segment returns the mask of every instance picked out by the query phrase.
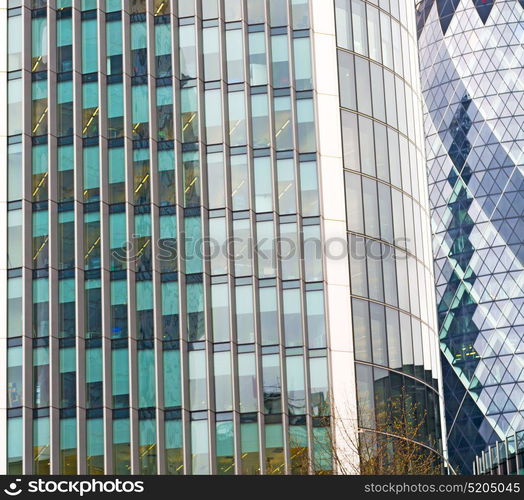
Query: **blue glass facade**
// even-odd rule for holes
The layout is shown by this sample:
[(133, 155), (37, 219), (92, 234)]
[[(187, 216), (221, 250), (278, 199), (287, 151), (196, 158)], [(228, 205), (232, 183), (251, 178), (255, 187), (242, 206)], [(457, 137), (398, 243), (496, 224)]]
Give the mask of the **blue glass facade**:
[(437, 300), (445, 393), (449, 456), (451, 464), (462, 473), (471, 472), (473, 459), (490, 444), (524, 428), (524, 316), (522, 307), (524, 296), (524, 217), (524, 156), (524, 89), (522, 83), (522, 36), (524, 17), (523, 1), (514, 0), (426, 0), (417, 5), (422, 87), (425, 105), (426, 144), (433, 226)]

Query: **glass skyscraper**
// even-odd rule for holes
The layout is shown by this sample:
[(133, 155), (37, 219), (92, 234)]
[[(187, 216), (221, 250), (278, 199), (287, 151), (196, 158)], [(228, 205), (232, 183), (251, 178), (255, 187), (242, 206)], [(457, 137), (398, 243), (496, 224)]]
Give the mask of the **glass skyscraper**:
[(0, 187), (0, 396), (0, 472), (16, 474), (292, 474), (337, 472), (336, 449), (347, 447), (341, 422), (355, 420), (365, 436), (391, 417), (391, 401), (398, 399), (413, 405), (421, 424), (416, 440), (424, 449), (442, 453), (440, 373), (414, 7), (401, 0), (1, 0), (0, 33), (6, 33), (0, 63), (1, 112), (0, 117), (0, 155), (3, 160)]
[(524, 271), (524, 185), (523, 181), (524, 121), (522, 70), (522, 32), (524, 21), (524, 2), (520, 0), (473, 1), (465, 0), (426, 0), (418, 4), (418, 22), (422, 87), (425, 103), (426, 146), (433, 222), (436, 283), (450, 462), (463, 473), (471, 472), (474, 459), (487, 447), (524, 429)]

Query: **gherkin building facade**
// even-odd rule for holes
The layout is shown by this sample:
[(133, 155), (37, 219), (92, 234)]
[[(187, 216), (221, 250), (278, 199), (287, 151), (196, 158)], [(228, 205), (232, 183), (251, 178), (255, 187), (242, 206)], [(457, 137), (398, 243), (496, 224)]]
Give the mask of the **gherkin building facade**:
[(472, 460), (490, 444), (524, 428), (524, 180), (524, 0), (425, 0), (417, 4), (417, 14), (430, 196), (432, 212), (437, 300), (445, 395), (449, 456), (451, 465), (462, 473), (470, 473)]

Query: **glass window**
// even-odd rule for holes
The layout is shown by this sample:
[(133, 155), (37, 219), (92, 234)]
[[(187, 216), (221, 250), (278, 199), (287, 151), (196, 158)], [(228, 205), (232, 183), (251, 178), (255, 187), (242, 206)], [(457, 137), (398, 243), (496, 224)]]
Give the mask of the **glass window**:
[(291, 470), (292, 474), (301, 475), (307, 475), (309, 472), (308, 443), (307, 427), (304, 425), (289, 425), (289, 438), (291, 465)]
[(152, 281), (136, 281), (136, 320), (137, 324), (136, 326), (138, 339), (152, 339), (154, 334), (153, 305), (153, 296)]
[(284, 321), (285, 343), (286, 347), (303, 346), (302, 329), (301, 302), (301, 294), (300, 289), (287, 289), (283, 291), (283, 305)]
[(214, 370), (215, 392), (215, 408), (217, 412), (226, 411), (232, 411), (233, 407), (232, 396), (231, 363), (231, 355), (229, 351), (225, 352), (214, 352)]
[(241, 462), (242, 474), (247, 475), (255, 475), (260, 474), (259, 443), (258, 425), (255, 419), (255, 422), (245, 422), (240, 425)]
[(33, 146), (32, 151), (32, 197), (34, 202), (48, 200), (48, 149), (47, 144), (42, 144), (44, 145)]
[(57, 83), (57, 129), (59, 137), (73, 135), (73, 87), (71, 81), (61, 81)]
[(138, 390), (138, 402), (140, 408), (145, 408), (154, 407), (156, 394), (155, 385), (155, 354), (153, 348), (141, 348), (139, 347), (137, 357)]
[(23, 402), (22, 368), (22, 346), (17, 346), (8, 348), (7, 355), (7, 392), (8, 408), (12, 408), (21, 407)]
[(134, 197), (135, 204), (139, 205), (149, 203), (150, 197), (150, 168), (149, 149), (138, 149), (133, 151), (133, 175), (134, 179), (133, 183)]
[(22, 467), (23, 460), (22, 456), (23, 440), (19, 438), (23, 435), (23, 423), (21, 415), (20, 417), (12, 417), (7, 419), (7, 473), (19, 475), (23, 474)]
[(209, 454), (208, 431), (208, 424), (207, 420), (191, 421), (191, 451), (192, 473), (196, 475), (209, 474), (210, 470), (209, 465)]
[(295, 87), (297, 91), (312, 89), (313, 84), (312, 77), (310, 46), (310, 42), (309, 38), (295, 38), (293, 41), (294, 53)]
[(306, 281), (310, 282), (315, 281), (322, 281), (323, 275), (322, 247), (320, 226), (312, 225), (303, 227), (304, 262), (305, 276)]
[(273, 35), (271, 38), (272, 62), (273, 81), (272, 81), (274, 88), (286, 87), (290, 86), (289, 54), (288, 51), (288, 39), (287, 35)]
[(77, 421), (76, 418), (62, 418), (60, 421), (59, 433), (60, 431), (60, 474), (73, 475), (77, 474), (77, 455), (76, 432), (76, 425)]
[(242, 354), (238, 354), (238, 372), (239, 394), (239, 404), (240, 412), (243, 413), (256, 412), (258, 407), (257, 400), (257, 387), (256, 372), (255, 353), (244, 353)]
[(199, 206), (200, 202), (200, 168), (198, 152), (184, 152), (182, 156), (184, 179), (184, 203), (185, 207)]
[(264, 413), (269, 414), (276, 414), (281, 413), (282, 409), (282, 390), (280, 364), (280, 359), (278, 354), (272, 354), (262, 356), (262, 385), (263, 395)]
[(174, 136), (174, 124), (173, 101), (173, 91), (171, 86), (166, 86), (162, 87), (157, 87), (156, 92), (157, 118), (157, 128), (158, 140), (162, 141), (167, 140), (172, 140)]
[(49, 334), (49, 287), (48, 278), (39, 278), (33, 280), (33, 337), (47, 337)]
[[(196, 78), (196, 62), (195, 31), (194, 25), (185, 25), (179, 27), (179, 40), (180, 62), (180, 77), (182, 80), (187, 79)], [(183, 3), (188, 3), (184, 1)]]
[(285, 26), (288, 24), (287, 17), (287, 0), (269, 0), (270, 14), (270, 22), (272, 27), (279, 26)]
[(181, 106), (182, 141), (186, 143), (191, 142), (197, 142), (199, 134), (198, 131), (198, 116), (197, 93), (197, 87), (188, 87), (186, 88), (182, 88), (180, 92)]
[(244, 97), (245, 95), (244, 91), (228, 92), (229, 128), (229, 142), (232, 147), (245, 145), (247, 143), (246, 132), (246, 118)]
[(252, 274), (252, 260), (250, 240), (251, 236), (250, 225), (250, 219), (241, 219), (233, 221), (233, 232), (234, 236), (233, 243), (235, 276), (248, 276)]
[(211, 286), (212, 315), (213, 335), (213, 342), (226, 342), (230, 340), (229, 302), (229, 285), (225, 284), (216, 284)]
[(294, 161), (291, 159), (277, 160), (277, 176), (279, 215), (292, 214), (296, 213), (296, 185)]
[(204, 19), (217, 18), (218, 16), (218, 7), (217, 0), (203, 0), (202, 3), (202, 16)]
[(139, 419), (139, 473), (145, 475), (152, 475), (157, 473), (157, 447), (156, 424), (155, 418)]
[(254, 159), (254, 178), (255, 200), (255, 210), (257, 213), (266, 212), (271, 212), (273, 204), (273, 183), (270, 158), (268, 157), (260, 157)]
[(202, 255), (201, 246), (202, 242), (201, 233), (201, 220), (199, 216), (186, 216), (184, 219), (184, 230), (185, 252), (185, 269), (187, 274), (198, 273), (202, 272)]
[(281, 267), (282, 280), (294, 280), (300, 278), (300, 253), (297, 226), (296, 222), (291, 224), (280, 224), (280, 243), (279, 254), (282, 262)]
[(248, 15), (247, 13), (248, 24), (259, 24), (264, 23), (265, 19), (265, 0), (250, 0), (247, 5)]
[(165, 420), (165, 427), (166, 465), (166, 473), (170, 475), (179, 475), (184, 473), (183, 465), (183, 457), (182, 424), (181, 420), (176, 419), (174, 420)]
[(22, 209), (18, 210), (12, 210), (7, 212), (8, 224), (8, 231), (7, 235), (8, 243), (8, 268), (17, 268), (22, 266)]
[(207, 144), (218, 144), (223, 142), (222, 125), (222, 98), (220, 89), (206, 90), (204, 95), (205, 103), (206, 138)]
[(293, 149), (293, 133), (292, 126), (291, 103), (291, 98), (283, 96), (285, 97), (275, 97), (273, 100), (275, 118), (275, 141), (277, 150), (288, 150)]
[(176, 195), (176, 173), (175, 156), (173, 150), (160, 150), (157, 152), (158, 166), (158, 194), (160, 206), (171, 205), (169, 206), (175, 205)]
[(86, 441), (87, 463), (87, 473), (91, 475), (104, 474), (104, 435), (103, 418), (91, 418), (86, 420)]
[(84, 248), (84, 263), (85, 269), (93, 269), (101, 267), (101, 248), (100, 241), (101, 243), (100, 228), (100, 212), (92, 212), (84, 213), (84, 226), (83, 230)]
[(100, 347), (87, 347), (85, 351), (86, 396), (86, 404), (87, 408), (101, 408), (103, 405), (103, 384), (102, 380), (103, 376), (102, 361), (102, 351)]
[(311, 99), (301, 99), (296, 102), (297, 108), (297, 123), (298, 145), (299, 151), (300, 153), (313, 152), (316, 150), (316, 135), (313, 100)]
[[(194, 16), (195, 14), (195, 8), (194, 1), (192, 0), (178, 0), (178, 16), (181, 17), (185, 17)], [(204, 0), (203, 4), (204, 3), (210, 3), (210, 0)]]
[(267, 74), (266, 47), (265, 34), (262, 32), (255, 32), (253, 33), (249, 33), (249, 59), (250, 83), (252, 86), (263, 85), (268, 85)]
[[(31, 29), (32, 34), (31, 41), (31, 54), (32, 58), (31, 65), (32, 66), (31, 71), (35, 72), (38, 71), (45, 71), (47, 67), (48, 52), (47, 51), (47, 16), (42, 16), (40, 17), (34, 17), (31, 21), (32, 28)], [(95, 28), (96, 26), (96, 20), (95, 22)]]
[(7, 84), (8, 88), (8, 136), (22, 134), (22, 78), (11, 80), (9, 80)]
[(146, 139), (149, 135), (149, 107), (148, 90), (147, 85), (136, 85), (131, 88), (132, 120), (132, 129), (133, 139)]
[(113, 470), (114, 474), (128, 475), (131, 471), (130, 448), (130, 424), (128, 418), (121, 418), (113, 420)]
[(253, 310), (252, 285), (244, 285), (242, 286), (237, 286), (235, 291), (236, 293), (236, 316), (237, 338), (237, 343), (250, 343), (254, 342), (254, 325)]
[(124, 131), (123, 112), (123, 87), (121, 83), (113, 83), (107, 86), (108, 124), (108, 134), (110, 138), (122, 137)]
[(217, 473), (219, 475), (232, 475), (235, 473), (234, 460), (234, 436), (233, 421), (216, 422), (216, 451)]
[(112, 392), (113, 408), (124, 408), (129, 406), (129, 353), (126, 341), (113, 341), (111, 354), (112, 372)]
[(7, 320), (8, 336), (9, 338), (22, 336), (22, 280), (21, 276), (16, 278), (9, 278), (7, 282)]
[(204, 304), (203, 287), (202, 283), (189, 283), (186, 285), (187, 301), (187, 333), (189, 341), (203, 340), (205, 335), (204, 310)]
[(107, 53), (106, 57), (107, 65), (107, 74), (112, 75), (121, 74), (123, 70), (123, 57), (122, 24), (121, 20), (106, 22), (106, 47)]
[(33, 256), (32, 259), (34, 268), (42, 268), (48, 266), (49, 256), (49, 247), (48, 210), (41, 210), (43, 211), (33, 212), (32, 217), (32, 252)]
[(255, 94), (251, 96), (251, 111), (252, 133), (252, 142), (254, 148), (266, 148), (270, 146), (270, 134), (268, 110), (269, 106), (267, 94)]
[(356, 94), (355, 79), (354, 60), (354, 56), (344, 51), (338, 51), (339, 73), (339, 82), (341, 106), (351, 109), (356, 109)]
[(306, 291), (307, 328), (308, 334), (308, 344), (309, 348), (326, 348), (326, 336), (324, 314), (324, 295), (322, 290)]
[(162, 284), (161, 288), (162, 296), (162, 331), (164, 339), (176, 340), (179, 336), (178, 331), (179, 322), (178, 313), (178, 282), (174, 281), (167, 281)]
[(226, 220), (222, 216), (221, 218), (215, 218), (209, 219), (210, 256), (211, 275), (220, 275), (227, 274), (228, 262), (226, 244)]
[[(157, 78), (171, 76), (172, 72), (172, 62), (171, 57), (172, 53), (171, 34), (171, 23), (164, 23), (162, 24), (155, 24), (155, 51), (156, 73)], [(155, 16), (163, 14), (163, 11), (169, 11), (169, 2), (162, 0), (157, 0), (158, 5), (155, 5)]]
[[(50, 475), (50, 432), (49, 417), (38, 417), (33, 420), (33, 472), (38, 475)], [(22, 434), (22, 433), (18, 437), (19, 440)]]
[(277, 310), (277, 296), (275, 287), (265, 287), (259, 289), (260, 313), (260, 324), (262, 344), (265, 345), (275, 345), (279, 343), (278, 319)]
[(48, 126), (48, 111), (47, 88), (47, 80), (32, 81), (32, 119), (31, 124), (33, 137), (47, 134)]
[(8, 58), (8, 71), (15, 71), (21, 69), (22, 65), (22, 39), (23, 35), (22, 24), (22, 16), (20, 15), (8, 17), (7, 24), (7, 36)]
[(178, 282), (165, 282), (161, 284), (162, 304), (162, 317), (163, 339), (175, 340), (179, 338), (179, 321), (178, 288)]
[(8, 145), (8, 163), (7, 168), (8, 172), (7, 177), (8, 185), (7, 189), (8, 193), (8, 201), (20, 200), (22, 197), (22, 144), (20, 143)]
[(286, 371), (288, 403), (288, 411), (290, 415), (302, 415), (306, 413), (305, 388), (303, 356), (286, 356)]
[(285, 460), (283, 436), (283, 429), (281, 424), (265, 424), (265, 438), (266, 460), (266, 473), (270, 475), (280, 475), (285, 473)]
[(82, 21), (81, 39), (82, 45), (82, 73), (84, 74), (96, 72), (98, 69), (97, 59), (98, 55), (98, 42), (97, 23), (97, 19), (88, 19)]
[(220, 80), (220, 54), (219, 31), (219, 27), (207, 27), (202, 30), (203, 44), (204, 81), (215, 81)]
[(250, 195), (249, 192), (249, 176), (247, 159), (247, 155), (235, 155), (230, 157), (231, 183), (232, 206), (234, 211), (248, 210), (250, 205), (249, 200)]
[(301, 29), (307, 29), (309, 26), (309, 0), (291, 0), (292, 14), (292, 25), (294, 30)]
[(368, 55), (368, 43), (366, 15), (366, 4), (361, 0), (355, 0), (351, 2), (353, 26), (353, 39), (355, 52), (359, 53), (366, 56)]
[(234, 83), (239, 83), (244, 81), (244, 69), (243, 67), (244, 61), (243, 36), (242, 29), (236, 30), (226, 30), (226, 50), (227, 56), (226, 60), (227, 66), (227, 81), (229, 84)]
[(207, 155), (207, 167), (208, 189), (208, 203), (210, 209), (222, 208), (225, 207), (225, 181), (224, 160), (223, 153), (211, 153)]
[(272, 221), (256, 222), (257, 243), (258, 265), (258, 277), (261, 278), (274, 277), (276, 274), (276, 252), (274, 232), (274, 226)]
[(117, 280), (115, 281), (111, 281), (111, 334), (112, 338), (123, 338), (127, 336), (127, 318), (128, 314), (127, 309), (127, 284), (126, 280)]
[(206, 353), (202, 350), (197, 351), (190, 351), (188, 355), (189, 357), (189, 385), (190, 407), (192, 411), (197, 410), (203, 410), (207, 408), (207, 399), (206, 376), (207, 372), (206, 363)]
[(371, 362), (371, 349), (370, 326), (368, 301), (353, 299), (352, 302), (353, 329), (354, 333), (355, 351), (355, 358), (358, 360)]

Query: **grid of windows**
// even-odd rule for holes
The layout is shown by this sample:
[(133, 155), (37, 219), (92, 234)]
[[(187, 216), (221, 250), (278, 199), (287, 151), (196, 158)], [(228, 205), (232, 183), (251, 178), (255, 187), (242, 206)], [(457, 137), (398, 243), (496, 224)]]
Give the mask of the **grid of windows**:
[[(57, 0), (52, 2), (10, 0), (8, 14), (8, 369), (8, 473), (275, 474), (330, 471), (328, 365), (321, 255), (315, 252), (321, 233), (308, 0), (104, 1)], [(22, 433), (30, 443), (22, 450)]]
[(524, 21), (524, 2), (516, 0), (473, 2), (462, 0), (447, 2), (423, 0), (417, 6), (422, 84), (424, 100), (429, 182), (433, 225), (437, 304), (441, 344), (450, 462), (464, 473), (471, 473), (473, 460), (487, 447), (524, 428), (524, 381), (522, 339), (524, 320), (520, 305), (524, 297), (524, 246), (524, 195), (522, 141), (524, 108), (522, 104), (523, 88), (511, 76), (521, 71), (522, 28)]
[(422, 128), (421, 97), (418, 80), (417, 47), (414, 11), (403, 0), (335, 0), (340, 94), (350, 268), (353, 332), (354, 338), (359, 427), (365, 431), (396, 432), (385, 423), (394, 421), (401, 405), (406, 413), (414, 416), (420, 426), (416, 440), (439, 453), (442, 449), (439, 385), (440, 368), (434, 294), (427, 189), (425, 174)]

